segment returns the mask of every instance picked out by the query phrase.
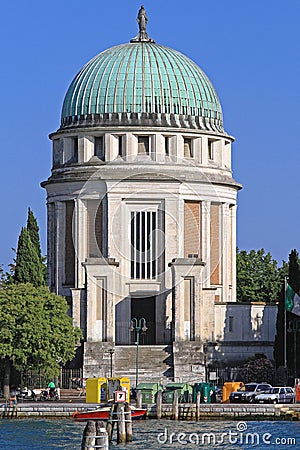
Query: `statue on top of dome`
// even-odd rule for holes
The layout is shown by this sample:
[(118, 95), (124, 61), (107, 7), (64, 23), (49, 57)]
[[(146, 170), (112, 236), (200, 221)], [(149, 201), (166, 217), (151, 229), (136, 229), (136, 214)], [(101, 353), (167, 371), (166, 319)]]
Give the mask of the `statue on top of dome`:
[(139, 22), (139, 27), (140, 33), (146, 31), (146, 27), (148, 20), (144, 6), (145, 5), (142, 5), (138, 13), (137, 20), (138, 24)]
[(146, 31), (146, 27), (148, 20), (144, 6), (145, 5), (141, 5), (141, 7), (138, 13), (137, 20), (137, 21), (139, 25), (139, 34), (129, 42), (150, 42), (154, 43), (154, 40), (150, 38), (149, 37)]

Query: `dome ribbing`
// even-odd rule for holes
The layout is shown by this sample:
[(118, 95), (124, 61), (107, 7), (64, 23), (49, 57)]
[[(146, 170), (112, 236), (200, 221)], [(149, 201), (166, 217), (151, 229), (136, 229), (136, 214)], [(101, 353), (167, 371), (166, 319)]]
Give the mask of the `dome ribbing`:
[(223, 128), (221, 105), (214, 88), (204, 72), (190, 59), (181, 53), (167, 47), (150, 42), (136, 42), (122, 45), (111, 48), (101, 53), (88, 62), (72, 81), (64, 100), (62, 112), (62, 127), (81, 123), (90, 124), (102, 123), (108, 120), (132, 121), (142, 125), (139, 121), (151, 120), (151, 125), (171, 124), (169, 126), (186, 126), (222, 132)]

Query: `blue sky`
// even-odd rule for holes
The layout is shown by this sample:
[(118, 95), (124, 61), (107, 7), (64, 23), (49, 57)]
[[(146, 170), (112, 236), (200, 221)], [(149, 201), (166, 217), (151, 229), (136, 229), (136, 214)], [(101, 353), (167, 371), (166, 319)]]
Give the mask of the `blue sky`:
[[(286, 259), (292, 247), (300, 249), (300, 192), (299, 188), (300, 158), (300, 87), (300, 0), (253, 0), (249, 2), (238, 0), (216, 0), (209, 2), (194, 0), (185, 2), (149, 0), (144, 3), (149, 20), (148, 33), (156, 42), (174, 48), (190, 57), (205, 71), (216, 88), (222, 104), (226, 131), (237, 139), (233, 147), (234, 177), (245, 186), (239, 195), (238, 218), (238, 245), (240, 249), (265, 248), (279, 261)], [(47, 135), (59, 127), (62, 102), (69, 84), (80, 68), (95, 55), (109, 47), (127, 42), (138, 33), (136, 18), (141, 1), (116, 0), (112, 2), (91, 1), (85, 2), (76, 0), (63, 2), (56, 0), (50, 2), (13, 0), (2, 4), (0, 33), (1, 51), (1, 118), (0, 148), (1, 156), (0, 175), (1, 199), (0, 244), (0, 263), (8, 264), (14, 256), (11, 248), (16, 246), (21, 227), (25, 224), (28, 205), (34, 210), (39, 222), (43, 251), (46, 252), (46, 221), (45, 192), (38, 184), (49, 176), (51, 165), (51, 146)]]

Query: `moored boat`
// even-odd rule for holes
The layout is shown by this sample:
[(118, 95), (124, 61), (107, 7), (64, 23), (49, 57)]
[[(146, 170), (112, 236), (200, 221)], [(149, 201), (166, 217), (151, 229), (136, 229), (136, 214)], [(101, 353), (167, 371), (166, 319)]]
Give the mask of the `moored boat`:
[[(71, 417), (77, 420), (108, 420), (111, 409), (112, 404), (106, 404), (98, 406), (92, 409), (91, 408), (80, 411), (75, 411)], [(131, 411), (131, 415), (132, 419), (139, 419), (145, 416), (147, 410), (142, 408), (137, 408), (130, 404)]]

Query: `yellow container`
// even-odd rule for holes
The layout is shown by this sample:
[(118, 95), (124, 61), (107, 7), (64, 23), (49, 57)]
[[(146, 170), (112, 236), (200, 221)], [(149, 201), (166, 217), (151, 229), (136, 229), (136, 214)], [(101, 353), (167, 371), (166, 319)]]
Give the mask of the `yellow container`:
[(120, 382), (121, 390), (126, 391), (126, 400), (129, 404), (130, 402), (130, 379), (126, 377), (122, 377), (121, 379), (120, 377)]
[(86, 403), (97, 403), (106, 402), (107, 400), (107, 391), (108, 393), (107, 379), (105, 378), (88, 378), (86, 381)]
[(231, 392), (235, 392), (239, 389), (245, 385), (241, 382), (225, 382), (222, 391), (222, 403), (225, 403), (229, 401), (229, 396)]
[(126, 402), (130, 403), (130, 379), (126, 377), (122, 377), (120, 378), (108, 378), (108, 393), (109, 399), (113, 399), (114, 397), (114, 392), (117, 391), (126, 391)]

